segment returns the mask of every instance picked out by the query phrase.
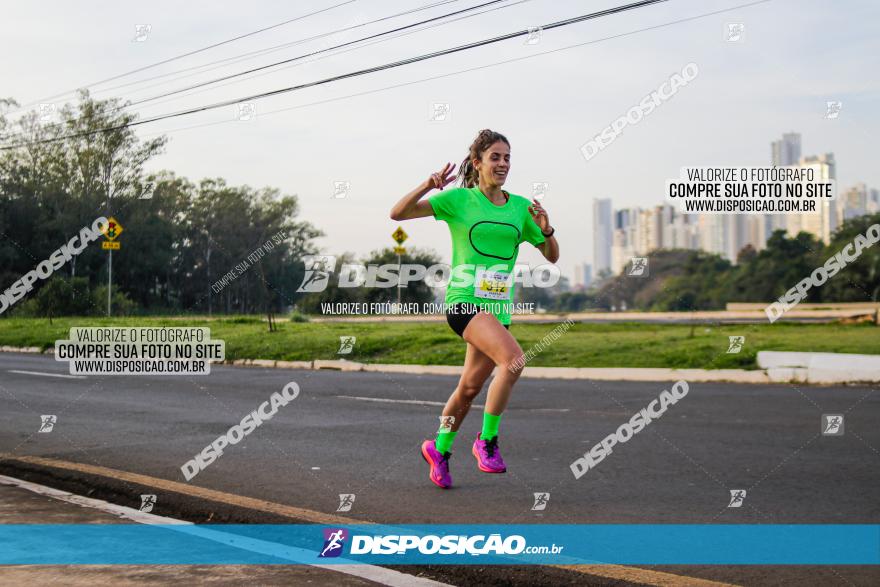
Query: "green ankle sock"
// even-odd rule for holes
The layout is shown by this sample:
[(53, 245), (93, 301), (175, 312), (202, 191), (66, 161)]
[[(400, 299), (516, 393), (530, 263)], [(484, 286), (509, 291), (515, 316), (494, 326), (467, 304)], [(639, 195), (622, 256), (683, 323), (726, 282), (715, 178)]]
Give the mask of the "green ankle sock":
[(458, 431), (454, 432), (450, 431), (451, 432), (438, 432), (435, 442), (435, 449), (442, 454), (450, 451), (456, 435)]
[(498, 433), (501, 415), (494, 415), (484, 412), (483, 419), (483, 424), (480, 439), (486, 441), (490, 440), (498, 435)]

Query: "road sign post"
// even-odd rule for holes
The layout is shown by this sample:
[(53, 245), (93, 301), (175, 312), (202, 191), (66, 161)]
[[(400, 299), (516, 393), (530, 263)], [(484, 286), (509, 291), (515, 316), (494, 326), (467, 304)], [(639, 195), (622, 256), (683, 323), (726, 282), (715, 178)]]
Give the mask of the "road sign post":
[(111, 317), (112, 305), (112, 256), (113, 250), (119, 250), (121, 247), (121, 243), (115, 242), (123, 230), (122, 226), (115, 218), (110, 217), (107, 222), (102, 231), (107, 241), (102, 242), (102, 249), (108, 250), (108, 283), (107, 306), (107, 316)]
[(397, 254), (398, 259), (398, 275), (397, 298), (397, 306), (400, 307), (401, 303), (401, 287), (400, 276), (402, 265), (401, 255), (405, 252), (405, 248), (400, 245), (407, 240), (408, 236), (404, 230), (399, 226), (391, 235), (393, 239), (398, 245), (394, 250)]

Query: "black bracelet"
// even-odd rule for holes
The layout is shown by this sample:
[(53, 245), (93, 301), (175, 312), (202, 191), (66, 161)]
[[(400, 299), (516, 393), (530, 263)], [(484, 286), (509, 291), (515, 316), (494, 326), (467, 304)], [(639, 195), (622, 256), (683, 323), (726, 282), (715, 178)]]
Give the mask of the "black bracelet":
[(551, 230), (549, 234), (545, 234), (542, 230), (541, 234), (546, 238), (548, 238), (553, 236), (555, 232), (555, 228), (551, 227)]

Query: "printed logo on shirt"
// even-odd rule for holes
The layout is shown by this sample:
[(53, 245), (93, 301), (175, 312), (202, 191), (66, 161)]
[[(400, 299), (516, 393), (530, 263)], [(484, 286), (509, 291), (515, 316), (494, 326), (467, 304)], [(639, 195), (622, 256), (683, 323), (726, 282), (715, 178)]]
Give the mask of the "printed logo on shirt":
[(512, 224), (493, 221), (481, 221), (473, 224), (469, 232), (469, 238), (472, 248), (478, 253), (484, 256), (504, 260), (511, 260), (516, 256), (521, 234), (520, 229)]

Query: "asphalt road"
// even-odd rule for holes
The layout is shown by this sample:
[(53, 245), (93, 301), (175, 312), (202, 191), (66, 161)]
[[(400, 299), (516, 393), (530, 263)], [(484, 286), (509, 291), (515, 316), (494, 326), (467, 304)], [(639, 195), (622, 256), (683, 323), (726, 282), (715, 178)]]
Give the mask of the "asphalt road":
[[(578, 480), (568, 465), (659, 395), (670, 384), (522, 379), (501, 425), (501, 447), (510, 472), (502, 476), (479, 473), (469, 448), (481, 424), (481, 409), (473, 410), (459, 435), (451, 462), (455, 489), (440, 491), (427, 480), (427, 468), (418, 453), (419, 443), (437, 429), (439, 407), (426, 402), (444, 402), (457, 380), (446, 376), (214, 367), (210, 376), (95, 376), (73, 379), (17, 372), (67, 374), (67, 365), (45, 356), (0, 353), (0, 452), (51, 457), (186, 482), (179, 467), (292, 380), (301, 387), (301, 395), (189, 482), (194, 485), (335, 514), (341, 493), (357, 495), (352, 510), (341, 515), (365, 521), (403, 523), (880, 523), (880, 393), (869, 386), (814, 386), (693, 383), (687, 396)], [(869, 584), (880, 580), (876, 568), (666, 568), (674, 572), (746, 584), (794, 584), (787, 581)], [(845, 414), (843, 436), (820, 435), (821, 414)], [(58, 416), (52, 433), (37, 433), (42, 413)], [(732, 488), (748, 490), (742, 508), (728, 508)], [(532, 511), (535, 491), (551, 493), (546, 511)]]

